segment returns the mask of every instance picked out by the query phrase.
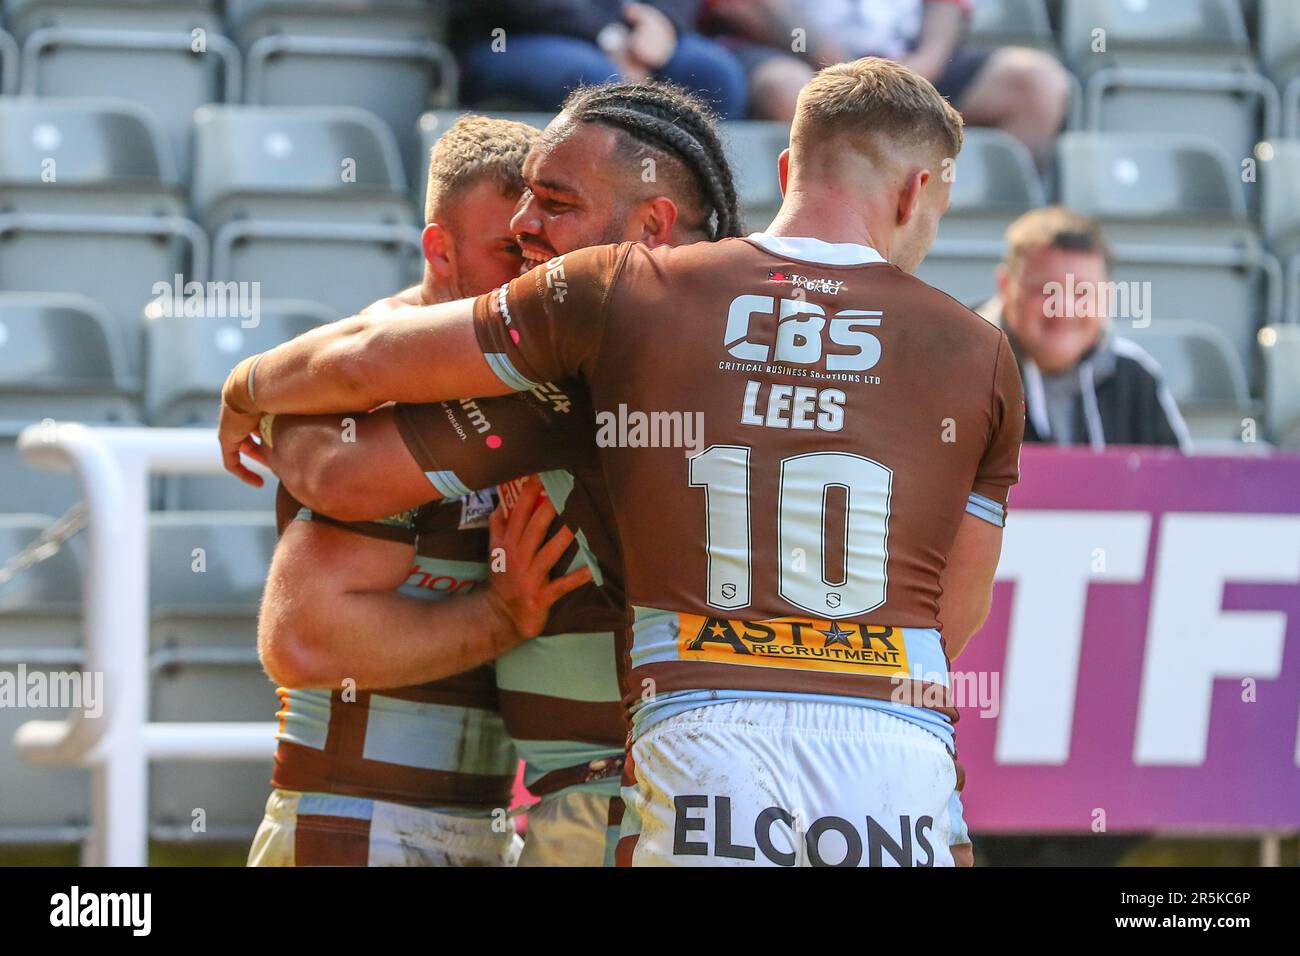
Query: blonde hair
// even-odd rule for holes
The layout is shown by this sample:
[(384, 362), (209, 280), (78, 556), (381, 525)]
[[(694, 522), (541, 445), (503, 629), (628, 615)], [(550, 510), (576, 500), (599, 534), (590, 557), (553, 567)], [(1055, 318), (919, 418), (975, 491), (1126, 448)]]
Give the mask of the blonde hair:
[(523, 191), (522, 167), (527, 153), (541, 131), (523, 123), (468, 114), (459, 118), (437, 141), (430, 152), (425, 210), (425, 223), (435, 222), (439, 215), (445, 215), (444, 204), (458, 192), (484, 177), (492, 177), (503, 194)]
[(820, 70), (799, 94), (791, 137), (792, 147), (802, 142), (808, 146), (835, 133), (867, 140), (882, 134), (898, 142), (909, 140), (933, 147), (944, 157), (956, 157), (964, 142), (963, 121), (959, 113), (942, 97), (931, 83), (913, 70), (893, 61), (875, 57), (865, 57), (857, 60), (833, 65)]
[(1017, 219), (1008, 227), (1005, 238), (1007, 246), (1003, 262), (1010, 273), (1017, 274), (1028, 256), (1042, 249), (1053, 248), (1099, 254), (1109, 262), (1110, 248), (1100, 224), (1093, 218), (1064, 206), (1054, 205), (1031, 210)]

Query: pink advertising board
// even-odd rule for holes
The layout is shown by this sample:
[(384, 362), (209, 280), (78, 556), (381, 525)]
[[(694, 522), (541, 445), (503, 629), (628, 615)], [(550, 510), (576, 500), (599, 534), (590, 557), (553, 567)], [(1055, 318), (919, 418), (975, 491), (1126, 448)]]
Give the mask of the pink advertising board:
[(962, 716), (958, 729), (959, 756), (967, 772), (965, 802), (969, 824), (976, 832), (1087, 831), (1100, 819), (1108, 831), (1300, 829), (1300, 457), (1191, 457), (1151, 450), (1088, 451), (1025, 447), (1021, 483), (1014, 491), (990, 618), (952, 668)]

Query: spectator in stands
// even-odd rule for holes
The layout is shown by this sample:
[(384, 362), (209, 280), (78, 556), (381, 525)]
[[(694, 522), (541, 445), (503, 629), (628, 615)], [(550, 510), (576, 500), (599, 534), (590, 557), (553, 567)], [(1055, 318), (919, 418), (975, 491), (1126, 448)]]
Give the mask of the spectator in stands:
[(998, 296), (979, 311), (987, 318), (1004, 326), (1017, 358), (1023, 378), (1027, 416), (1024, 440), (1066, 445), (1087, 444), (1098, 450), (1110, 445), (1164, 445), (1189, 450), (1188, 430), (1153, 358), (1135, 343), (1114, 334), (1109, 307), (1115, 299), (1108, 276), (1109, 246), (1097, 221), (1061, 206), (1031, 210), (1008, 227), (1006, 254), (997, 270)]
[(621, 80), (635, 83), (650, 78), (670, 80), (709, 99), (725, 120), (745, 117), (747, 92), (744, 68), (728, 48), (694, 31), (703, 0), (651, 0), (627, 3), (620, 0), (458, 0), (453, 13), (453, 32), (458, 41), (462, 71), (462, 97), (467, 104), (489, 107), (524, 104), (531, 109), (554, 111), (575, 86)]
[(963, 46), (960, 39), (974, 0), (819, 0), (815, 3), (798, 3), (793, 0), (706, 0), (706, 25), (723, 34), (748, 71), (751, 112), (757, 118), (790, 121), (799, 91), (821, 66), (869, 55), (892, 58), (923, 74), (959, 111), (969, 125), (1000, 127), (1023, 141), (1042, 164), (1049, 160), (1052, 143), (1066, 116), (1071, 90), (1065, 69), (1054, 57), (1034, 49), (1007, 47), (988, 52)]

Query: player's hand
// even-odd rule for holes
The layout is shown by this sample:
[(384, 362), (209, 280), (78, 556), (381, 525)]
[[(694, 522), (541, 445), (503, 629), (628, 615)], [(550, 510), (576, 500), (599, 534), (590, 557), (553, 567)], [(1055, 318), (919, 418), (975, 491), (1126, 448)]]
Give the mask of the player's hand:
[(586, 566), (556, 579), (551, 580), (551, 571), (573, 541), (574, 535), (567, 527), (545, 540), (546, 533), (557, 514), (550, 500), (538, 502), (541, 491), (540, 481), (534, 477), (523, 483), (519, 497), (507, 518), (500, 506), (490, 518), (490, 597), (500, 613), (508, 620), (521, 638), (536, 637), (544, 627), (551, 606), (561, 597), (591, 580), (591, 571)]
[(243, 464), (240, 457), (241, 449), (251, 436), (258, 434), (261, 416), (259, 412), (245, 412), (231, 406), (227, 401), (223, 389), (223, 398), (218, 425), (218, 437), (222, 453), (224, 467), (232, 474), (246, 483), (259, 488), (263, 486), (263, 479)]
[(627, 50), (632, 59), (651, 71), (661, 69), (672, 57), (677, 47), (677, 34), (671, 20), (659, 9), (644, 3), (629, 3), (624, 8), (624, 16), (631, 29), (628, 39)]

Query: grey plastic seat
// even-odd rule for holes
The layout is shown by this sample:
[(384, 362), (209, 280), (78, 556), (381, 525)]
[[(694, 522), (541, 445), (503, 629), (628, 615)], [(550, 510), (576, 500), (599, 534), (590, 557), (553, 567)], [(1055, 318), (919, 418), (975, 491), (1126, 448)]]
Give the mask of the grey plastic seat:
[[(29, 568), (7, 584), (0, 584), (0, 670), (7, 680), (16, 680), (21, 665), (30, 681), (33, 674), (64, 674), (81, 668), (81, 631), (80, 552), (75, 541), (61, 548), (53, 557)], [(85, 837), (89, 816), (89, 770), (34, 768), (19, 756), (12, 740), (18, 727), (29, 720), (55, 720), (67, 717), (67, 708), (45, 707), (0, 707), (0, 772), (5, 798), (0, 801), (0, 843), (73, 843)], [(0, 563), (29, 545), (54, 520), (48, 515), (0, 514)]]
[[(1098, 70), (1116, 66), (1151, 69), (1203, 70), (1208, 69), (1233, 70), (1252, 69), (1255, 64), (1243, 12), (1238, 0), (1160, 0), (1144, 3), (1127, 0), (1062, 0), (1061, 45), (1068, 65), (1083, 77)], [(1094, 49), (1101, 35), (1094, 31), (1104, 31), (1105, 49)]]
[[(208, 514), (153, 514), (150, 519), (150, 719), (157, 721), (271, 721), (278, 706), (273, 685), (262, 671), (256, 655), (256, 615), (275, 540), (274, 520), (269, 516), (212, 512)], [(269, 788), (271, 741), (266, 762), (154, 765), (150, 780), (150, 830), (155, 839), (248, 839), (259, 822)], [(195, 810), (202, 810), (206, 831), (194, 832)]]
[(397, 138), (401, 156), (412, 180), (417, 178), (421, 165), (416, 127), (419, 116), (432, 105), (447, 107), (456, 102), (456, 63), (449, 49), (434, 39), (439, 21), (429, 6), (402, 0), (364, 0), (359, 4), (289, 0), (245, 0), (243, 17), (233, 10), (246, 51), (247, 79), (245, 102), (256, 105), (291, 106), (351, 106), (369, 110), (387, 124)]
[(87, 298), (66, 294), (0, 293), (0, 476), (0, 512), (39, 512), (61, 514), (81, 496), (71, 475), (37, 470), (20, 457), (16, 444), (19, 433), (30, 424), (47, 420), (77, 420), (109, 425), (131, 425), (140, 421), (135, 392), (124, 371), (121, 344), (104, 310)]
[(1207, 323), (1187, 320), (1155, 319), (1147, 328), (1124, 328), (1122, 335), (1140, 345), (1154, 357), (1163, 371), (1166, 385), (1180, 406), (1211, 405), (1244, 405), (1250, 401), (1244, 371), (1234, 349), (1220, 330)]
[(394, 40), (420, 39), (442, 41), (446, 34), (446, 13), (427, 0), (226, 0), (225, 9), (233, 33), (241, 45), (247, 47), (263, 36), (277, 35)]
[(1271, 142), (1272, 157), (1261, 165), (1262, 204), (1261, 220), (1265, 241), (1282, 262), (1285, 276), (1288, 321), (1294, 323), (1300, 322), (1300, 139)]
[(239, 100), (241, 87), (241, 64), (239, 51), (229, 39), (215, 31), (166, 30), (156, 26), (144, 31), (59, 26), (39, 29), (31, 33), (24, 42), (21, 88), (25, 94), (46, 97), (115, 96), (147, 108), (160, 122), (178, 169), (185, 173), (189, 168), (191, 118), (195, 108), (207, 103)]
[(722, 138), (732, 169), (743, 220), (747, 231), (760, 231), (766, 228), (781, 205), (782, 197), (779, 180), (778, 157), (789, 146), (790, 127), (786, 123), (762, 121), (727, 121), (722, 124)]
[(153, 115), (139, 105), (125, 100), (95, 98), (46, 100), (29, 97), (0, 97), (0, 212), (167, 216), (183, 215), (185, 206), (173, 159), (166, 149), (164, 136)]
[(155, 306), (146, 311), (146, 406), (151, 424), (171, 427), (216, 424), (221, 388), (230, 369), (242, 358), (271, 348), (321, 324), (341, 318), (340, 314), (311, 301), (260, 301), (252, 319), (242, 319), (237, 315), (197, 318), (164, 314)]
[(1226, 334), (1253, 377), (1255, 330), (1266, 321), (1277, 321), (1282, 311), (1281, 269), (1275, 257), (1267, 254), (1246, 214), (1241, 180), (1230, 158), (1213, 142), (1193, 136), (1094, 134), (1064, 134), (1057, 140), (1061, 203), (1099, 218), (1106, 227), (1115, 249), (1112, 280), (1149, 283), (1155, 312), (1213, 323)]
[[(1091, 130), (1177, 133), (1189, 130), (1211, 130), (1233, 157), (1249, 157), (1256, 142), (1277, 134), (1281, 108), (1276, 88), (1258, 70), (1238, 0), (1162, 0), (1156, 3), (1134, 3), (1123, 0), (1065, 0), (1062, 40), (1067, 62), (1085, 81), (1085, 126)], [(1104, 31), (1105, 51), (1094, 51), (1096, 31)]]
[(974, 238), (1000, 241), (1007, 226), (1025, 211), (1045, 205), (1046, 195), (1028, 150), (1021, 142), (999, 129), (970, 128), (965, 131), (965, 142), (957, 160), (951, 192), (951, 208), (940, 223), (939, 242), (955, 238)]
[[(146, 397), (151, 423), (170, 427), (215, 426), (221, 388), (229, 369), (243, 357), (265, 350), (317, 326), (340, 318), (339, 314), (315, 302), (275, 300), (260, 303), (257, 326), (246, 327), (238, 317), (201, 319), (147, 315)], [(226, 510), (270, 512), (274, 509), (275, 481), (270, 478), (262, 489), (253, 488), (224, 475), (169, 475), (156, 478), (156, 500), (160, 507), (170, 510)]]
[(196, 27), (210, 33), (219, 32), (221, 20), (215, 0), (3, 0), (3, 14), (9, 27), (21, 40), (38, 30), (50, 28), (63, 28), (128, 31), (180, 31), (188, 33)]
[[(1258, 0), (1260, 13), (1260, 61), (1265, 70), (1282, 91), (1291, 86), (1300, 76), (1300, 5), (1291, 0)], [(1300, 130), (1293, 125), (1286, 135), (1300, 135)], [(1295, 119), (1294, 114), (1290, 114), (1292, 123)]]
[(208, 240), (198, 225), (178, 213), (182, 207), (171, 160), (156, 129), (141, 109), (120, 101), (42, 100), (6, 98), (0, 108), (0, 291), (74, 292), (91, 297), (108, 311), (125, 343), (126, 372), (133, 380), (139, 376), (143, 308), (161, 286), (173, 286), (176, 276), (203, 281), (208, 269)]
[(20, 61), (18, 45), (13, 36), (5, 30), (0, 29), (0, 96), (16, 92), (18, 84)]
[(413, 170), (410, 179), (416, 190), (412, 195), (422, 218), (427, 193), (428, 165), (431, 150), (443, 133), (461, 117), (470, 114), (524, 123), (540, 130), (545, 128), (554, 117), (554, 113), (542, 112), (442, 109), (435, 109), (423, 113), (418, 119), (418, 130), (420, 146), (420, 167)]
[(1025, 46), (1040, 49), (1049, 49), (1056, 45), (1045, 0), (982, 0), (975, 4), (967, 36), (970, 43), (980, 47)]
[(217, 281), (259, 282), (262, 299), (310, 297), (345, 315), (418, 280), (422, 272), (422, 248), (393, 139), (383, 124), (365, 111), (349, 108), (310, 108), (204, 107), (196, 113), (196, 168), (194, 202), (200, 214), (214, 231), (213, 278)]
[(1266, 327), (1261, 330), (1259, 338), (1264, 374), (1263, 396), (1268, 437), (1280, 446), (1288, 448), (1300, 448), (1300, 371), (1300, 326), (1288, 324)]
[(125, 375), (123, 348), (104, 310), (88, 298), (67, 294), (0, 293), (0, 415), (9, 420), (76, 419), (125, 422), (138, 420), (139, 414)]
[(358, 223), (410, 223), (413, 217), (405, 199), (405, 180), (393, 134), (371, 113), (348, 107), (277, 108), (226, 105), (201, 107), (194, 115), (195, 157), (192, 196), (196, 213), (207, 228), (214, 231), (233, 220), (250, 219), (302, 222), (307, 220)]

